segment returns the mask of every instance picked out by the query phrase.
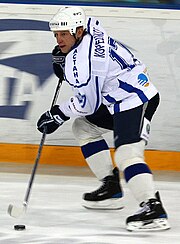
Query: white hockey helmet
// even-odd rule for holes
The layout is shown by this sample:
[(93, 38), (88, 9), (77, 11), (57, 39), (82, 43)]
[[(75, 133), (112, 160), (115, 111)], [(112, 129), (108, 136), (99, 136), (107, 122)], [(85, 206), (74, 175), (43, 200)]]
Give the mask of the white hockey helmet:
[(59, 10), (50, 21), (49, 24), (50, 30), (52, 31), (56, 31), (69, 30), (71, 34), (72, 35), (76, 33), (76, 28), (82, 26), (85, 28), (86, 22), (86, 17), (85, 13), (82, 8), (75, 6), (73, 7), (64, 7)]

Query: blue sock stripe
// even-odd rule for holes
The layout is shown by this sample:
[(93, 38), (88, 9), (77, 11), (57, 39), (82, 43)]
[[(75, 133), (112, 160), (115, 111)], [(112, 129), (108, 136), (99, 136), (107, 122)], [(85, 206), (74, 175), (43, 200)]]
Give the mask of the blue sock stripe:
[(85, 158), (87, 158), (101, 151), (105, 150), (109, 150), (109, 148), (106, 142), (104, 141), (106, 140), (99, 140), (101, 141), (97, 141), (95, 142), (89, 143), (81, 147), (82, 152)]
[(126, 182), (128, 182), (130, 179), (139, 174), (148, 173), (148, 174), (152, 174), (152, 173), (147, 165), (143, 163), (138, 163), (133, 165), (132, 165), (126, 168), (124, 172), (124, 174)]

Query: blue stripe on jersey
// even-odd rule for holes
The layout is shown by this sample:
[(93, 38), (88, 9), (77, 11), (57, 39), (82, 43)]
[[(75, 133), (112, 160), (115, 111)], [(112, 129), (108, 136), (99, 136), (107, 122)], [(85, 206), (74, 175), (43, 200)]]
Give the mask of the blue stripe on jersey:
[(109, 102), (112, 103), (114, 103), (114, 113), (116, 113), (120, 112), (120, 108), (119, 104), (123, 101), (119, 100), (121, 101), (116, 101), (115, 98), (114, 98), (109, 95), (103, 97)]
[[(88, 20), (87, 27), (87, 31), (91, 36), (90, 31), (90, 23), (92, 19), (93, 18), (89, 18)], [(97, 19), (95, 24), (98, 25), (100, 24), (98, 23), (100, 23)]]
[(143, 92), (143, 91), (135, 87), (134, 87), (131, 85), (118, 79), (119, 83), (119, 88), (120, 88), (124, 90), (129, 93), (136, 93), (142, 102), (144, 103), (148, 101), (148, 99)]
[(120, 108), (119, 104), (121, 103), (116, 103), (114, 106), (114, 113), (116, 113), (120, 112)]
[(105, 150), (109, 150), (109, 148), (106, 142), (104, 141), (106, 140), (99, 140), (101, 141), (92, 142), (85, 145), (81, 147), (82, 152), (85, 158), (87, 158), (101, 151)]
[(88, 19), (87, 28), (87, 32), (90, 33), (90, 26), (91, 18)]
[(109, 95), (103, 97), (110, 103), (116, 103), (116, 102), (115, 98), (114, 98)]
[(139, 163), (132, 165), (126, 168), (124, 172), (124, 174), (126, 182), (127, 182), (135, 176), (139, 175), (140, 174), (146, 174), (144, 173), (152, 174), (152, 173), (149, 168), (145, 163)]
[(98, 78), (96, 75), (95, 79), (96, 91), (96, 95), (97, 99), (95, 108), (94, 112), (96, 112), (97, 108), (98, 109), (100, 101), (99, 89), (98, 82)]

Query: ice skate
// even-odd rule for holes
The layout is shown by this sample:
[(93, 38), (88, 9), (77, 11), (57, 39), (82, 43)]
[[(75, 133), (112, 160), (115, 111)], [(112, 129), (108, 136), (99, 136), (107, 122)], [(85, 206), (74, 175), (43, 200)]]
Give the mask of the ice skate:
[(131, 216), (127, 218), (126, 222), (127, 228), (127, 230), (132, 231), (154, 231), (165, 230), (170, 228), (170, 226), (168, 222), (168, 218), (167, 214), (162, 205), (162, 203), (160, 199), (159, 192), (155, 193), (156, 198), (151, 199), (150, 198), (148, 202), (142, 202), (140, 205), (141, 209), (138, 212)]
[(113, 174), (106, 177), (102, 180), (103, 184), (98, 189), (94, 191), (89, 193), (85, 193), (83, 196), (83, 200), (82, 204), (85, 208), (94, 209), (120, 209), (124, 207), (123, 202), (123, 195), (119, 180), (119, 171), (116, 167), (115, 169), (114, 167)]

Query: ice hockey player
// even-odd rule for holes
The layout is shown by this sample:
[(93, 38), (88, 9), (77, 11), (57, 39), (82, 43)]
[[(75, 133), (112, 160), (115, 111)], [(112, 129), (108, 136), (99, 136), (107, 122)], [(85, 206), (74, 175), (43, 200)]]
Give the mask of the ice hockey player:
[[(38, 129), (41, 133), (46, 129), (47, 133), (52, 133), (60, 127), (64, 122), (73, 117), (77, 117), (74, 123), (73, 128), (74, 134), (79, 141), (84, 155), (89, 162), (95, 157), (96, 163), (95, 170), (100, 173), (104, 169), (103, 162), (98, 165), (101, 160), (97, 152), (97, 148), (107, 148), (100, 134), (97, 141), (95, 141), (94, 126), (88, 125), (87, 116), (93, 115), (100, 107), (102, 103), (106, 106), (112, 115), (113, 119), (113, 127), (115, 151), (115, 161), (120, 170), (124, 173), (124, 177), (130, 190), (140, 205), (141, 209), (133, 215), (128, 217), (126, 221), (127, 230), (136, 231), (145, 231), (164, 230), (170, 228), (167, 215), (160, 198), (159, 192), (155, 190), (152, 173), (144, 159), (144, 150), (149, 138), (150, 124), (153, 116), (159, 104), (160, 97), (157, 90), (150, 80), (148, 75), (146, 66), (131, 53), (125, 46), (108, 35), (96, 18), (90, 17), (86, 19), (83, 9), (78, 7), (62, 7), (50, 21), (50, 28), (53, 32), (62, 53), (66, 54), (64, 71), (66, 82), (74, 89), (74, 96), (70, 97), (67, 101), (55, 106), (49, 111), (42, 114), (37, 124)], [(89, 138), (89, 130), (94, 129), (90, 133), (94, 138)], [(107, 193), (102, 191), (101, 195)]]
[[(113, 164), (110, 152), (108, 145), (103, 137), (103, 135), (113, 130), (113, 117), (110, 113), (105, 105), (101, 104), (99, 108), (93, 114), (82, 117), (78, 117), (74, 120), (72, 128), (75, 136), (79, 143), (84, 157), (87, 163), (91, 170), (97, 178), (102, 184), (98, 189), (92, 192), (83, 194), (83, 198), (82, 205), (87, 208), (93, 209), (110, 210), (121, 209), (124, 207), (123, 198), (123, 194), (122, 189), (120, 184), (119, 173), (118, 168), (113, 166)], [(58, 78), (62, 81), (64, 80), (64, 76), (65, 58), (67, 54), (63, 53), (58, 45), (53, 49), (52, 54), (53, 66), (54, 72)]]

